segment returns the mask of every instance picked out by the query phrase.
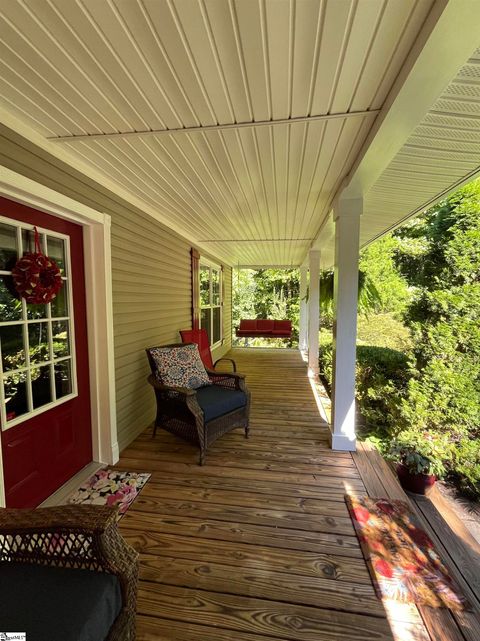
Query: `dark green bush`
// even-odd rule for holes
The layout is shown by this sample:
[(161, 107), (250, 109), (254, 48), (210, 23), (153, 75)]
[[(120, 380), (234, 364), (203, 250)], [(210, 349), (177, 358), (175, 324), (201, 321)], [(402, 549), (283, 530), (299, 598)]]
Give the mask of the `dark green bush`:
[[(363, 421), (362, 432), (364, 436), (372, 435), (381, 439), (393, 437), (401, 428), (400, 414), (401, 402), (405, 396), (409, 375), (409, 364), (407, 356), (402, 352), (389, 348), (373, 346), (357, 346), (356, 381), (356, 396)], [(320, 356), (319, 363), (321, 376), (329, 392), (331, 388), (332, 376), (332, 343), (320, 345)]]

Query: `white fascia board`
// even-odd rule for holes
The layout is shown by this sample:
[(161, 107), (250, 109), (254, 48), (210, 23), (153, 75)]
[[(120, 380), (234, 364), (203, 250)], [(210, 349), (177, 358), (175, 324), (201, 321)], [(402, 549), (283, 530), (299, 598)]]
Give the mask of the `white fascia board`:
[[(140, 199), (136, 197), (116, 183), (107, 178), (84, 162), (76, 158), (67, 150), (58, 145), (51, 142), (5, 108), (0, 106), (0, 122), (8, 128), (31, 143), (72, 168), (116, 195), (134, 207), (141, 210), (183, 238), (191, 244), (196, 246), (207, 254), (213, 255), (211, 249), (205, 246), (181, 227), (176, 227), (156, 209), (150, 206)], [(233, 265), (225, 256), (217, 254), (213, 256), (223, 264), (232, 267)]]
[(415, 128), (419, 124), (450, 82), (479, 45), (480, 2), (469, 0), (442, 0), (435, 3), (377, 118), (352, 170), (342, 186), (350, 197), (364, 196), (400, 150)]

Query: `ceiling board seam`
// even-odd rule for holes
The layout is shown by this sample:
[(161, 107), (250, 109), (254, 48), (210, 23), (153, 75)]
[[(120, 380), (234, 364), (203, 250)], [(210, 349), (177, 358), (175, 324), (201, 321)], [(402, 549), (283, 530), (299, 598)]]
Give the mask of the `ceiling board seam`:
[[(385, 79), (389, 73), (397, 51), (401, 46), (404, 37), (413, 19), (417, 7), (417, 3), (413, 1), (412, 7), (403, 27), (395, 48), (392, 52), (388, 63), (385, 67), (372, 100), (371, 105), (377, 104), (376, 103), (378, 95)], [(397, 73), (390, 84), (391, 87), (395, 82), (401, 70), (402, 66), (401, 64)], [(410, 52), (407, 51), (407, 58)], [(388, 90), (385, 94), (388, 95)], [(383, 102), (386, 100), (386, 95), (385, 98)]]
[(142, 15), (163, 58), (166, 63), (179, 92), (180, 92), (183, 98), (193, 120), (199, 125), (200, 121), (187, 94), (186, 93), (174, 67), (152, 20), (150, 15), (146, 9), (142, 0), (137, 0)]
[[(220, 215), (228, 219), (232, 228), (236, 229), (236, 223), (232, 223), (230, 215), (225, 213), (225, 208), (229, 213), (233, 207), (224, 195), (217, 182), (217, 181), (209, 169), (207, 164), (204, 160), (191, 136), (187, 136), (187, 140), (189, 141), (191, 147), (210, 178), (213, 185), (223, 199), (226, 207), (222, 207), (217, 199), (213, 194), (213, 190), (208, 187), (195, 168), (181, 148), (174, 139), (173, 142), (187, 163), (191, 168), (192, 172), (196, 175), (206, 191), (215, 202), (219, 211)], [(225, 220), (216, 215), (217, 220), (222, 227), (225, 223)]]
[[(66, 77), (62, 75), (43, 53), (37, 50), (34, 53), (39, 56), (52, 71), (59, 77), (78, 95), (81, 100), (83, 100), (83, 96), (77, 89), (74, 84), (69, 81)], [(5, 21), (23, 41), (27, 47), (33, 48), (30, 42), (17, 28), (4, 14), (2, 17)], [(92, 109), (97, 112), (100, 118), (104, 119), (101, 113), (92, 106)], [(33, 14), (33, 18), (42, 28), (42, 26)], [(49, 36), (49, 32), (47, 30), (45, 35)], [(93, 127), (100, 128), (93, 124)]]
[(236, 121), (235, 111), (226, 80), (225, 75), (221, 62), (209, 17), (205, 7), (205, 0), (200, 0), (199, 5), (212, 52), (215, 62), (220, 80), (227, 103), (230, 114), (231, 121), (234, 122)]
[[(98, 59), (92, 55), (89, 49), (85, 45), (75, 32), (74, 30), (55, 5), (49, 0), (47, 0), (49, 5), (58, 18), (83, 50), (88, 55), (90, 59), (96, 66), (108, 83), (110, 87), (114, 89), (117, 94), (122, 98), (134, 113), (136, 110), (127, 97), (119, 91), (116, 85), (100, 64)], [(107, 102), (111, 109), (116, 113), (119, 118), (125, 122), (128, 127), (129, 124), (128, 119), (124, 117), (122, 113), (115, 103), (108, 96), (106, 92), (102, 92), (103, 99)], [(99, 94), (99, 90), (96, 84), (92, 82), (91, 78), (87, 74), (86, 79)], [(141, 118), (145, 124), (147, 123)], [(116, 127), (111, 128), (116, 129)]]
[[(346, 122), (345, 119), (337, 136), (336, 142), (330, 157), (330, 161), (327, 166), (321, 186), (318, 192), (314, 207), (312, 208), (312, 212), (308, 221), (309, 226), (315, 214), (315, 211), (326, 180), (331, 167), (334, 161), (337, 151), (339, 143), (344, 131)], [(301, 228), (304, 228), (303, 224), (304, 222), (306, 210), (306, 202), (302, 218), (302, 223)], [(344, 179), (344, 174), (339, 173), (339, 183)]]
[(288, 54), (289, 64), (287, 79), (288, 107), (288, 116), (292, 117), (293, 101), (293, 75), (295, 54), (294, 56), (295, 48), (294, 44), (295, 40), (296, 6), (293, 0), (290, 0), (289, 9), (289, 50)]
[(328, 107), (327, 111), (330, 112), (334, 100), (345, 58), (348, 44), (352, 30), (354, 20), (358, 6), (358, 0), (352, 0), (348, 16), (346, 27), (343, 35), (341, 52), (337, 62), (334, 79), (332, 83), (332, 86), (328, 103)]
[[(221, 165), (217, 159), (217, 157), (212, 148), (207, 136), (202, 133), (202, 138), (210, 153), (219, 173), (222, 177), (225, 189), (229, 191), (232, 197), (236, 204), (237, 215), (242, 218), (245, 224), (245, 214), (242, 206), (230, 184), (230, 182), (227, 178), (225, 174)], [(232, 168), (232, 173), (234, 173), (233, 170)], [(244, 225), (243, 229), (246, 227)]]
[(197, 65), (195, 62), (194, 56), (177, 12), (171, 0), (166, 0), (168, 6), (180, 37), (198, 85), (214, 123), (218, 123), (217, 117)]
[[(105, 162), (115, 168), (119, 163), (125, 167), (128, 182), (132, 183), (134, 191), (140, 191), (140, 198), (144, 199), (145, 194), (149, 191), (154, 195), (148, 197), (154, 207), (158, 208), (159, 204), (158, 199), (163, 200), (169, 210), (175, 212), (180, 219), (185, 219), (186, 228), (188, 229), (191, 222), (190, 217), (185, 211), (185, 207), (189, 211), (193, 211), (187, 200), (183, 197), (175, 190), (173, 189), (177, 197), (186, 204), (182, 207), (165, 189), (161, 184), (157, 184), (158, 190), (151, 186), (152, 180), (148, 181), (140, 177), (132, 168), (127, 166), (120, 158), (125, 155), (123, 151), (117, 148), (119, 155), (114, 156), (112, 152), (105, 148), (101, 148), (97, 153), (96, 149), (86, 148), (97, 155)], [(138, 185), (127, 176), (131, 174), (144, 184), (147, 191), (143, 190), (138, 190)], [(90, 156), (81, 155), (89, 162), (93, 162)], [(106, 171), (96, 163), (94, 163), (102, 173)], [(112, 162), (109, 161), (107, 155), (112, 157)], [(133, 164), (138, 167), (134, 160)], [(128, 160), (133, 160), (130, 156)]]
[(261, 180), (262, 187), (266, 208), (268, 219), (268, 225), (264, 226), (262, 221), (262, 227), (264, 227), (264, 231), (265, 235), (268, 235), (268, 230), (267, 232), (266, 227), (270, 227), (270, 234), (273, 235), (273, 227), (270, 212), (270, 208), (268, 204), (268, 200), (266, 187), (265, 176), (260, 153), (257, 135), (255, 130), (252, 130), (253, 141), (254, 145), (256, 158), (259, 169)]
[[(0, 98), (0, 101), (2, 101), (9, 104), (14, 112), (20, 112), (30, 121), (37, 123), (40, 129), (50, 130), (50, 128), (46, 126), (35, 118), (35, 117), (28, 113), (21, 107), (17, 103), (13, 102), (6, 96), (2, 95)], [(18, 89), (12, 87), (16, 92), (20, 93)]]
[(225, 140), (221, 131), (219, 134), (219, 138), (221, 142), (226, 156), (229, 162), (232, 173), (244, 198), (244, 200), (251, 214), (251, 218), (245, 217), (245, 222), (251, 235), (252, 239), (255, 237), (255, 231), (252, 232), (251, 219), (254, 219), (254, 215), (249, 201), (244, 190), (242, 185), (242, 181), (240, 181), (233, 162)]
[[(175, 173), (168, 165), (165, 161), (160, 158), (153, 148), (147, 145), (146, 145), (148, 149), (168, 174), (176, 182), (171, 182), (153, 166), (151, 162), (143, 155), (140, 156), (142, 161), (147, 163), (147, 165), (160, 177), (159, 187), (163, 183), (181, 199), (192, 213), (193, 217), (195, 214), (195, 209), (188, 202), (185, 198), (179, 191), (175, 183), (179, 183), (177, 185), (188, 193), (190, 192)], [(183, 172), (175, 161), (169, 156), (168, 152), (165, 152), (175, 166), (197, 194), (200, 200), (204, 202), (203, 209), (208, 212), (210, 211), (209, 205), (204, 199), (202, 194), (191, 182), (187, 175)], [(134, 154), (140, 155), (138, 151), (131, 147)], [(176, 200), (169, 193), (169, 198), (176, 202)], [(161, 188), (165, 191), (165, 187)]]
[(267, 18), (266, 17), (266, 9), (265, 0), (260, 0), (260, 27), (262, 44), (263, 54), (263, 63), (267, 98), (267, 104), (268, 118), (270, 121), (273, 117), (272, 98), (270, 63), (268, 45), (268, 35), (266, 27)]
[[(256, 202), (256, 215), (253, 216), (253, 223), (255, 230), (254, 237), (257, 237), (259, 234), (259, 230), (257, 226), (257, 219), (261, 217), (259, 204), (257, 195), (251, 175), (248, 164), (246, 158), (245, 151), (241, 137), (237, 129), (235, 133), (236, 138), (239, 145), (239, 149), (242, 157), (244, 168), (245, 169), (249, 179), (251, 188), (254, 198)], [(268, 202), (267, 205), (268, 208)]]
[[(4, 41), (3, 46), (23, 64), (31, 71), (34, 76), (43, 80), (48, 87), (57, 95), (62, 99), (75, 111), (82, 117), (87, 120), (77, 108), (66, 98), (50, 83), (39, 74), (37, 70), (30, 65), (19, 53), (11, 48), (9, 44)], [(11, 71), (22, 82), (26, 83), (31, 90), (37, 93), (47, 102), (52, 104), (52, 101), (44, 95), (21, 75), (18, 71), (11, 67), (6, 61), (2, 59), (1, 63)], [(12, 85), (2, 76), (2, 80), (12, 88), (25, 97), (31, 103), (32, 99), (25, 95), (19, 88)], [(55, 118), (51, 114), (47, 114), (49, 118), (56, 121), (60, 127), (71, 134), (71, 129), (62, 124)], [(75, 122), (66, 114), (62, 111), (62, 115), (73, 124), (74, 128), (86, 130)], [(37, 103), (34, 103), (36, 108), (40, 109), (45, 112)], [(54, 131), (51, 132), (55, 135)], [(56, 135), (58, 136), (58, 131)]]
[[(130, 71), (118, 54), (116, 50), (111, 43), (104, 32), (96, 22), (90, 12), (84, 4), (83, 0), (76, 0), (78, 6), (92, 27), (96, 32), (98, 36), (102, 38), (104, 44), (110, 53), (137, 91), (139, 96), (151, 111), (155, 119), (156, 117), (161, 123), (162, 120), (156, 111), (150, 100), (147, 98)], [(146, 127), (149, 125), (137, 110), (138, 117), (144, 122)]]
[[(139, 193), (136, 197), (142, 201), (148, 203), (150, 207), (153, 207), (158, 210), (159, 206), (159, 200), (166, 202), (163, 206), (168, 211), (177, 215), (180, 220), (184, 219), (187, 215), (184, 209), (177, 210), (174, 204), (169, 201), (170, 196), (166, 197), (161, 194), (163, 193), (153, 192), (157, 195), (157, 200), (148, 195), (146, 191), (142, 190), (139, 190), (135, 182), (130, 179), (129, 174), (137, 175), (129, 167), (127, 170), (127, 174), (121, 176), (124, 182), (132, 183), (132, 194)], [(99, 164), (89, 156), (84, 155), (80, 149), (77, 153), (82, 157), (92, 166), (97, 167), (98, 171), (105, 175), (105, 168), (103, 170)], [(102, 160), (108, 164), (113, 166), (113, 163), (109, 161), (105, 154), (105, 150), (103, 150), (103, 154), (97, 154), (100, 155)], [(186, 220), (186, 228), (190, 234), (191, 231), (188, 224), (189, 220)], [(95, 149), (88, 148), (89, 153), (97, 153)], [(110, 178), (114, 183), (118, 182), (116, 178), (112, 178), (110, 174)], [(116, 165), (119, 161), (116, 157)], [(184, 237), (185, 235), (185, 231), (183, 231)], [(107, 151), (110, 156), (111, 154)]]
[(372, 52), (373, 46), (378, 34), (382, 20), (386, 10), (387, 0), (383, 0), (383, 3), (375, 24), (363, 61), (354, 86), (348, 106), (348, 110), (350, 110), (354, 101), (363, 76)]
[(450, 118), (456, 118), (461, 119), (472, 120), (478, 122), (479, 118), (478, 113), (477, 115), (473, 114), (466, 114), (462, 112), (457, 113), (451, 112), (447, 112), (433, 109), (428, 112), (427, 116), (438, 116)]
[(325, 25), (325, 21), (326, 5), (325, 0), (321, 0), (319, 8), (316, 33), (314, 47), (314, 59), (311, 71), (307, 104), (307, 114), (310, 115), (312, 110), (315, 88), (315, 81), (317, 77), (321, 43), (322, 38)]
[[(269, 138), (269, 142), (270, 152), (272, 167), (272, 181), (274, 192), (275, 203), (275, 207), (277, 223), (279, 222), (279, 212), (278, 193), (276, 177), (277, 177), (277, 166), (275, 154), (275, 143), (273, 133), (273, 127), (268, 129)], [(268, 202), (267, 204), (268, 209), (270, 209)]]
[[(208, 214), (213, 211), (211, 204), (206, 199), (201, 190), (194, 184), (190, 178), (173, 156), (157, 139), (156, 144), (160, 147), (161, 151), (169, 160), (175, 169), (190, 186), (193, 191), (197, 194), (200, 202), (202, 203), (201, 208), (206, 215), (205, 220), (208, 220)], [(221, 207), (205, 184), (192, 164), (188, 159), (186, 155), (180, 147), (176, 145), (177, 150), (190, 168), (192, 173), (196, 175), (204, 190), (216, 204), (218, 210), (222, 211)], [(179, 179), (176, 174), (155, 152), (151, 147), (152, 152), (159, 161), (166, 169), (171, 177), (182, 187), (188, 192), (188, 191)], [(171, 182), (167, 180), (165, 181), (178, 193)], [(218, 221), (218, 215), (216, 212), (215, 215)], [(193, 214), (195, 217), (195, 209), (193, 209)]]
[(149, 129), (141, 131), (129, 131), (110, 133), (98, 133), (52, 137), (47, 139), (51, 142), (57, 143), (106, 139), (149, 136), (156, 136), (169, 135), (228, 130), (250, 129), (254, 129), (262, 127), (283, 126), (291, 126), (302, 123), (328, 121), (330, 120), (350, 118), (362, 118), (368, 115), (377, 115), (381, 109), (359, 111), (340, 113), (332, 113), (297, 117), (273, 120), (245, 122), (187, 127), (175, 129)]
[(235, 6), (232, 0), (228, 0), (235, 40), (242, 77), (248, 106), (250, 120), (254, 120), (253, 106), (252, 101), (251, 94), (246, 71), (244, 54), (240, 36), (238, 18)]
[[(153, 70), (152, 66), (143, 52), (141, 48), (137, 43), (128, 25), (118, 9), (111, 0), (107, 0), (110, 7), (118, 22), (121, 26), (131, 44), (147, 70), (155, 85), (165, 101), (173, 116), (178, 122), (180, 126), (182, 122), (179, 117), (176, 109), (162, 86)], [(165, 128), (165, 122), (158, 114), (158, 119)]]
[[(57, 120), (51, 113), (47, 113), (43, 107), (42, 107), (30, 97), (28, 96), (17, 86), (12, 85), (4, 76), (2, 80), (4, 84), (9, 86), (13, 91), (23, 97), (26, 101), (34, 106), (34, 110), (38, 110), (44, 113), (48, 118), (56, 123), (60, 127), (68, 131), (68, 129)], [(8, 101), (13, 106), (14, 110), (20, 110), (24, 113), (29, 116), (30, 119), (36, 121), (41, 128), (53, 131), (51, 128), (42, 123), (35, 117), (27, 113), (17, 105), (3, 95), (1, 98)], [(6, 67), (16, 76), (21, 78), (18, 73), (2, 60), (1, 63)], [(47, 103), (51, 104), (52, 102), (42, 96), (39, 91), (29, 85), (34, 92), (39, 94)]]

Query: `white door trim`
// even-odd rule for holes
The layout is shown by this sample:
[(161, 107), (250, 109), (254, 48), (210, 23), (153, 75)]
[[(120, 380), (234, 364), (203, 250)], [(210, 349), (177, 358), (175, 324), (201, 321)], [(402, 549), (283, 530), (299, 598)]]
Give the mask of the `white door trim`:
[[(83, 227), (84, 255), (90, 382), (93, 460), (101, 463), (112, 464), (116, 463), (119, 457), (115, 405), (115, 396), (113, 322), (110, 217), (4, 167), (0, 167), (0, 196), (7, 198), (55, 216), (77, 223)], [(0, 447), (0, 507), (5, 507), (5, 499), (2, 457)]]

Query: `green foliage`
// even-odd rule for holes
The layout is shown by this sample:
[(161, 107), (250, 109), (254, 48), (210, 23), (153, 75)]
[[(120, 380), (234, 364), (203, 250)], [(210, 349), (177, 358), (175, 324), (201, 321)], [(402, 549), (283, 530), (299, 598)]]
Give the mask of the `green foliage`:
[(401, 411), (404, 423), (410, 429), (434, 439), (447, 439), (455, 448), (455, 456), (443, 460), (451, 477), (455, 478), (462, 489), (480, 497), (480, 457), (477, 443), (480, 436), (480, 246), (480, 182), (476, 181), (459, 190), (445, 201), (395, 233), (402, 242), (396, 251), (396, 261), (401, 272), (416, 293), (405, 314), (405, 321), (412, 332), (414, 365)]
[[(407, 356), (402, 352), (389, 348), (374, 346), (361, 346), (357, 347), (356, 374), (356, 396), (364, 423), (361, 429), (363, 437), (374, 435), (378, 438), (388, 439), (400, 431), (400, 409), (406, 392), (406, 388), (409, 376), (409, 365)], [(320, 356), (319, 363), (321, 376), (330, 391), (332, 382), (332, 344), (322, 341), (320, 345)]]
[(412, 429), (403, 432), (395, 439), (391, 443), (387, 453), (387, 458), (397, 463), (402, 463), (412, 474), (419, 474), (434, 475), (438, 478), (442, 478), (446, 472), (446, 463), (452, 460), (454, 448), (447, 436), (438, 434), (422, 433)]
[(412, 348), (412, 343), (411, 336), (408, 329), (400, 319), (392, 312), (387, 312), (383, 313), (379, 313), (368, 316), (358, 316), (357, 345), (373, 345), (381, 347), (386, 347), (405, 352)]
[(359, 266), (361, 271), (365, 273), (374, 285), (379, 294), (378, 312), (383, 313), (390, 313), (399, 318), (406, 307), (412, 295), (406, 280), (399, 272), (394, 260), (397, 250), (401, 244), (401, 240), (390, 233), (371, 244), (361, 252)]
[[(381, 309), (381, 297), (373, 280), (364, 271), (359, 271), (358, 284), (358, 305), (359, 313), (368, 315), (370, 313)], [(322, 270), (320, 276), (320, 308), (323, 319), (328, 318), (331, 323), (333, 319), (334, 289), (334, 272), (331, 270)]]

